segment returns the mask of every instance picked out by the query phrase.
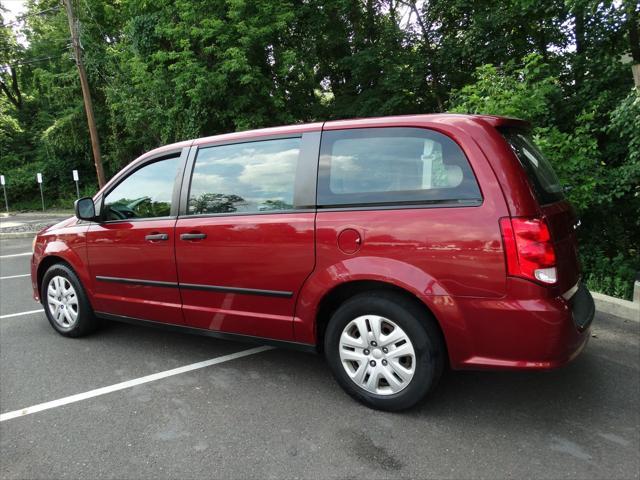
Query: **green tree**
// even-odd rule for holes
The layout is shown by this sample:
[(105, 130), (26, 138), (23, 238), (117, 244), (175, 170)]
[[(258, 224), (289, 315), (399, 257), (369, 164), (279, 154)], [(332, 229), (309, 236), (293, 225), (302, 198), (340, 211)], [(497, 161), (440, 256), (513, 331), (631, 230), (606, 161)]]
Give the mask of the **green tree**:
[[(80, 22), (80, 34), (107, 175), (111, 175), (145, 151), (169, 142), (239, 130), (336, 118), (434, 112), (448, 110), (506, 114), (531, 120), (536, 138), (557, 169), (583, 219), (584, 266), (593, 287), (629, 296), (631, 272), (638, 269), (638, 128), (637, 93), (631, 93), (630, 61), (639, 63), (638, 2), (605, 0), (510, 0), (498, 3), (485, 0), (182, 0), (72, 0)], [(77, 71), (70, 54), (67, 18), (58, 0), (29, 0), (25, 20), (18, 24), (27, 42), (17, 42), (12, 25), (0, 29), (0, 170), (7, 178), (11, 204), (24, 207), (37, 205), (36, 171), (44, 173), (46, 195), (69, 207), (75, 192), (70, 170), (78, 168), (86, 194), (95, 192), (96, 181)]]
[[(604, 122), (595, 121), (595, 112), (586, 110), (594, 107), (588, 103), (572, 124), (570, 129), (561, 129), (553, 113), (565, 100), (561, 93), (561, 83), (550, 74), (540, 55), (534, 54), (525, 57), (523, 67), (517, 67), (512, 64), (501, 70), (492, 65), (480, 66), (476, 72), (476, 81), (455, 92), (452, 97), (453, 111), (502, 115), (522, 118), (532, 122), (534, 138), (554, 166), (566, 190), (567, 196), (578, 210), (583, 226), (580, 232), (582, 258), (590, 288), (630, 299), (635, 272), (640, 268), (638, 241), (640, 237), (640, 172), (638, 161), (640, 154), (640, 137), (637, 126), (640, 119), (640, 101), (635, 91), (623, 100), (607, 119), (604, 127), (599, 126)], [(598, 138), (606, 138), (605, 146), (611, 143), (618, 145), (617, 157), (607, 157), (604, 152), (612, 153), (613, 149), (599, 147)]]

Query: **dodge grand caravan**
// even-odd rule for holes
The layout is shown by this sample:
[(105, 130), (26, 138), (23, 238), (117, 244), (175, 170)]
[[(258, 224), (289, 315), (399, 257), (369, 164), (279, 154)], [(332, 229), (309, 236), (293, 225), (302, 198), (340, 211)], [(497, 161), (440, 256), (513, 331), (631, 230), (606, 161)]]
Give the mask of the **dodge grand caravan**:
[(252, 340), (324, 353), (337, 381), (352, 396), (375, 409), (398, 410), (412, 406), (433, 389), (444, 369), (552, 369), (573, 360), (585, 346), (594, 312), (593, 299), (581, 281), (576, 249), (577, 220), (551, 167), (531, 139), (527, 122), (502, 117), (437, 114), (327, 122), (235, 133), (183, 142), (155, 149), (132, 162), (93, 197), (76, 201), (76, 216), (38, 233), (30, 269), (35, 299), (42, 303), (51, 326), (64, 336), (77, 337), (93, 331), (103, 319), (159, 325), (222, 338)]

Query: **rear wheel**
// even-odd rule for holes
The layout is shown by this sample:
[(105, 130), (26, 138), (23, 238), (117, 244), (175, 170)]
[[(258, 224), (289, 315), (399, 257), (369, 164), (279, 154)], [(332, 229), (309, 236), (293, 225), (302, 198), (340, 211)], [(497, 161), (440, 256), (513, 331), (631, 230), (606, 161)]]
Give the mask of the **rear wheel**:
[(354, 296), (341, 305), (331, 318), (325, 336), (325, 352), (334, 375), (341, 386), (353, 397), (372, 408), (393, 411), (409, 408), (425, 397), (436, 385), (442, 372), (444, 363), (444, 348), (441, 335), (431, 315), (423, 308), (403, 296), (390, 292), (372, 292)]
[(70, 337), (77, 337), (85, 335), (95, 330), (99, 323), (94, 314), (85, 292), (76, 274), (67, 266), (63, 264), (55, 264), (46, 271), (42, 280), (41, 297), (47, 318), (55, 330), (62, 335)]

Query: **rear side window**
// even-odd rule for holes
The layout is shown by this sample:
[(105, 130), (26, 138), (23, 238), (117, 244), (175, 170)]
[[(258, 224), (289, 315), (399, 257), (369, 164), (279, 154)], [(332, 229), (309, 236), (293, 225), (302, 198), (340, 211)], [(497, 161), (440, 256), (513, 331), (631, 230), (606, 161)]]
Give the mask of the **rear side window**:
[(503, 129), (501, 133), (509, 144), (523, 167), (527, 175), (539, 203), (544, 205), (558, 201), (564, 198), (563, 189), (550, 163), (534, 143), (529, 133), (518, 129)]
[(435, 131), (417, 128), (392, 127), (327, 131), (323, 132), (322, 137), (318, 189), (318, 205), (323, 207), (398, 204), (446, 203), (467, 204), (481, 202), (481, 193), (471, 167), (460, 147), (448, 137)]
[(198, 152), (191, 181), (187, 212), (189, 215), (226, 213), (248, 214), (252, 213), (285, 211), (293, 209), (294, 186), (300, 148), (301, 138), (287, 138), (201, 148)]

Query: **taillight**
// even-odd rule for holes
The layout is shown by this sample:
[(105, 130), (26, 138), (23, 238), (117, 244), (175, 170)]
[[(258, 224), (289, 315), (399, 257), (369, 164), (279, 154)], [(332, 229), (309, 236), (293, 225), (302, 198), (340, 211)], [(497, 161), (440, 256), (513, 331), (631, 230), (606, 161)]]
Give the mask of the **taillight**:
[(508, 274), (538, 281), (547, 284), (554, 284), (557, 280), (556, 257), (548, 227), (542, 219), (534, 218), (504, 217), (499, 220), (503, 239)]

